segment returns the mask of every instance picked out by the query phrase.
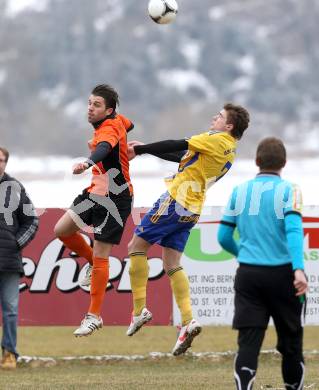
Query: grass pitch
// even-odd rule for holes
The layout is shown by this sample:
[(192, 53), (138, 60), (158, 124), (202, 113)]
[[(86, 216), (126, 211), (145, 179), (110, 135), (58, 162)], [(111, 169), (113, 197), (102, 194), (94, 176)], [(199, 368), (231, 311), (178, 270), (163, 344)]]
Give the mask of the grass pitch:
[[(73, 328), (67, 327), (24, 327), (19, 329), (19, 351), (21, 355), (49, 357), (56, 359), (19, 364), (18, 370), (11, 372), (0, 370), (0, 390), (23, 389), (34, 390), (50, 389), (75, 390), (118, 389), (139, 390), (144, 388), (155, 389), (204, 389), (223, 390), (234, 389), (233, 374), (233, 356), (226, 355), (190, 354), (178, 357), (164, 355), (155, 357), (149, 353), (153, 351), (165, 353), (170, 352), (176, 340), (176, 330), (172, 327), (161, 327), (149, 326), (130, 338), (125, 335), (126, 327), (106, 327), (88, 338), (74, 338), (72, 334)], [(192, 353), (236, 351), (236, 333), (228, 327), (204, 327), (202, 334), (194, 340)], [(280, 356), (272, 354), (263, 354), (260, 359), (256, 382), (254, 389), (278, 390), (283, 388), (280, 369)], [(305, 389), (319, 390), (319, 355), (308, 352), (319, 349), (318, 327), (305, 327), (306, 375)], [(262, 349), (272, 349), (275, 345), (274, 329), (270, 327)], [(84, 356), (121, 355), (118, 359), (106, 360), (79, 359), (79, 357)], [(79, 360), (61, 360), (67, 356), (78, 357)], [(137, 359), (125, 360), (124, 356), (132, 359), (133, 355), (140, 355)]]

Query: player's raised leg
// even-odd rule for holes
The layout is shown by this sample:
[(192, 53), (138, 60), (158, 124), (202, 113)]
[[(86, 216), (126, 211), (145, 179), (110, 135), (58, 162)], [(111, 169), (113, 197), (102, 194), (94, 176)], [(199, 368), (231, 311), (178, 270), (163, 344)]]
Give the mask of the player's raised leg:
[(89, 244), (86, 241), (83, 236), (79, 231), (80, 227), (75, 222), (71, 215), (72, 211), (68, 210), (59, 220), (55, 226), (54, 230), (56, 237), (60, 239), (66, 247), (70, 249), (76, 253), (81, 257), (85, 258), (89, 264), (84, 279), (80, 281), (80, 286), (89, 286), (91, 282), (91, 276), (93, 261), (93, 250)]
[(134, 234), (128, 248), (130, 259), (130, 267), (129, 271), (133, 298), (133, 310), (131, 318), (131, 322), (127, 331), (127, 335), (130, 336), (134, 335), (143, 325), (152, 319), (152, 314), (146, 307), (146, 290), (149, 272), (149, 268), (146, 254), (148, 249), (151, 245), (148, 242)]
[(101, 316), (101, 310), (105, 294), (106, 287), (109, 279), (109, 256), (113, 245), (95, 240), (94, 245), (93, 265), (92, 272), (91, 289), (90, 291), (91, 301), (89, 309), (79, 328), (74, 331), (74, 335), (78, 337), (89, 335), (103, 326), (103, 322)]
[(163, 247), (163, 256), (164, 268), (170, 279), (171, 287), (177, 304), (181, 313), (182, 325), (175, 345), (172, 351), (173, 355), (177, 356), (187, 351), (187, 350), (191, 345), (194, 338), (200, 333), (202, 328), (198, 321), (193, 318), (190, 296), (190, 291), (188, 278), (183, 268), (180, 264), (182, 253), (174, 249)]

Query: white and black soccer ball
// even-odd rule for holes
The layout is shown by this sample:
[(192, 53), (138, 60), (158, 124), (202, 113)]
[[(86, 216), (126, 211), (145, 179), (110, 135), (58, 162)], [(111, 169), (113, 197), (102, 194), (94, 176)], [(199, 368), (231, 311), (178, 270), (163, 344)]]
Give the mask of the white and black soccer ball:
[(176, 1), (177, 0), (150, 0), (148, 4), (148, 12), (150, 16), (153, 20), (154, 21), (159, 24), (166, 24), (170, 23), (175, 20), (178, 10), (178, 5)]

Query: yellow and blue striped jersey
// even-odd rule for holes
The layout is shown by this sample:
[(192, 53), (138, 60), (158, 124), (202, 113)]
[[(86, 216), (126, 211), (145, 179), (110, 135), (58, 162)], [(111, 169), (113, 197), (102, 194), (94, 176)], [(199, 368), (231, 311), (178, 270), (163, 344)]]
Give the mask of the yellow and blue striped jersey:
[(200, 214), (204, 203), (207, 189), (214, 183), (227, 173), (234, 161), (236, 150), (236, 139), (226, 132), (209, 131), (192, 137), (188, 139), (188, 151), (183, 157), (179, 165), (178, 172), (173, 176), (166, 178), (167, 187), (170, 194), (175, 200), (185, 208), (193, 213)]

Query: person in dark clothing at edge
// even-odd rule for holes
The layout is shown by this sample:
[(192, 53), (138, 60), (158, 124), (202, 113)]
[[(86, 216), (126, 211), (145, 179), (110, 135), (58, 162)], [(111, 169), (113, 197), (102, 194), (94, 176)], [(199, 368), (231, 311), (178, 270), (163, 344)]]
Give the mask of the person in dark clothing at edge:
[(1, 209), (0, 214), (0, 300), (2, 312), (3, 331), (1, 344), (2, 350), (2, 355), (1, 368), (8, 369), (15, 369), (18, 356), (17, 347), (17, 331), (18, 315), (19, 285), (20, 279), (24, 274), (21, 251), (34, 237), (38, 228), (38, 218), (36, 215), (34, 207), (22, 184), (14, 178), (8, 175), (5, 171), (9, 156), (8, 150), (0, 146), (0, 205)]

